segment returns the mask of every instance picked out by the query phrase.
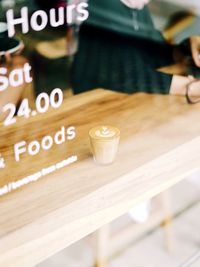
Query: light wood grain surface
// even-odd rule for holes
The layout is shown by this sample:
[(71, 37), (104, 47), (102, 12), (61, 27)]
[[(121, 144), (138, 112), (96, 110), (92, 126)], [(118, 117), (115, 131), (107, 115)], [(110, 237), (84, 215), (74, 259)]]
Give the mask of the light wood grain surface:
[[(49, 257), (62, 249), (115, 219), (125, 213), (136, 204), (154, 196), (177, 183), (200, 168), (200, 128), (199, 119), (200, 105), (189, 106), (183, 97), (139, 94), (133, 95), (125, 95), (102, 90), (96, 90), (67, 99), (60, 110), (53, 110), (46, 114), (33, 118), (28, 121), (21, 119), (16, 125), (1, 129), (0, 149), (8, 158), (8, 168), (0, 171), (0, 183), (5, 177), (12, 176), (13, 180), (22, 178), (73, 154), (77, 154), (79, 159), (77, 163), (56, 172), (13, 193), (0, 198), (0, 267), (22, 267), (33, 266)], [(94, 163), (90, 154), (88, 135), (89, 128), (99, 124), (109, 124), (119, 127), (121, 131), (121, 141), (117, 160), (113, 165), (100, 167)], [(77, 130), (77, 137), (69, 146), (65, 145), (53, 148), (51, 152), (42, 153), (34, 158), (29, 156), (23, 157), (22, 163), (14, 163), (12, 149), (13, 144), (23, 139), (28, 141), (35, 138), (40, 139), (45, 135), (58, 130), (61, 125), (74, 125)]]

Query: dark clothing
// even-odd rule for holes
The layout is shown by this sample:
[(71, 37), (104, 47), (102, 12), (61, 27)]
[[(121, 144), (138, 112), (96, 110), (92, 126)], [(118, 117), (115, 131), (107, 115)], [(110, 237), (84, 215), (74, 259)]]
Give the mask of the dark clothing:
[(145, 8), (141, 11), (136, 10), (132, 10), (123, 5), (119, 0), (89, 0), (90, 8), (90, 16), (88, 20), (82, 27), (80, 33), (80, 40), (78, 53), (76, 54), (72, 69), (72, 86), (75, 94), (96, 88), (105, 88), (128, 93), (141, 92), (157, 93), (168, 94), (170, 87), (172, 75), (164, 74), (160, 72), (156, 71), (157, 68), (173, 64), (172, 49), (164, 40), (160, 32), (155, 29), (147, 8)]
[(146, 6), (141, 10), (131, 9), (127, 7), (122, 3), (118, 0), (89, 0), (89, 10), (90, 16), (86, 23), (91, 26), (98, 27), (107, 30), (134, 37), (139, 37), (144, 38), (158, 42), (165, 42), (165, 41), (160, 31), (156, 30), (153, 23), (152, 19), (147, 6)]
[(126, 93), (143, 92), (168, 94), (171, 82), (172, 76), (158, 72), (156, 69), (162, 66), (173, 64), (172, 52), (172, 48), (164, 43), (161, 44), (137, 38), (131, 38), (126, 36), (122, 36), (108, 31), (98, 30), (95, 28), (85, 26), (81, 28), (79, 50), (75, 57), (73, 65), (72, 80), (74, 93), (78, 93), (97, 88), (105, 88)]

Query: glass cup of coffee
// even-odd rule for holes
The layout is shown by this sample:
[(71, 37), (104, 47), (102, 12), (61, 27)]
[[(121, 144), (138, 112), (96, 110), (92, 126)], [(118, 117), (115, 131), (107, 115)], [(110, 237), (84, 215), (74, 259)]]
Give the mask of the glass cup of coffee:
[(104, 165), (113, 163), (116, 157), (118, 149), (120, 137), (120, 130), (117, 128), (112, 126), (106, 125), (104, 126), (98, 126), (93, 128), (89, 131), (89, 135), (90, 139), (91, 149), (95, 162)]

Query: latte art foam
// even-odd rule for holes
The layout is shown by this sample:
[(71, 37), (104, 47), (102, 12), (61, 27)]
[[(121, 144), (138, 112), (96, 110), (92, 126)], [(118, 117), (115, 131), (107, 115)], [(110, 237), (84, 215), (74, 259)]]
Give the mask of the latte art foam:
[(114, 131), (110, 130), (106, 127), (102, 127), (102, 129), (96, 131), (95, 134), (96, 136), (105, 138), (110, 137), (116, 136), (115, 135), (116, 133)]
[(103, 126), (98, 126), (91, 129), (89, 133), (89, 135), (93, 138), (100, 139), (98, 140), (106, 141), (114, 138), (119, 136), (120, 134), (120, 132), (118, 128), (108, 125), (101, 125)]

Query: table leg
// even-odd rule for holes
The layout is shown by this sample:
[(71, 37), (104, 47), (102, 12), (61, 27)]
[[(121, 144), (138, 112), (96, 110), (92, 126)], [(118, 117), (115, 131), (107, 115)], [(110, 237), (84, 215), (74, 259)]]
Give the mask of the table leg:
[(161, 224), (162, 228), (163, 226), (164, 234), (165, 244), (168, 251), (171, 252), (173, 251), (174, 243), (174, 237), (172, 227), (172, 216), (173, 218), (171, 207), (171, 202), (170, 195), (169, 191), (166, 191), (161, 194), (161, 198), (164, 214), (165, 216), (163, 221)]
[(107, 267), (109, 254), (109, 247), (110, 229), (110, 224), (107, 225), (96, 231), (95, 235), (95, 239), (96, 257), (96, 262), (95, 267)]

